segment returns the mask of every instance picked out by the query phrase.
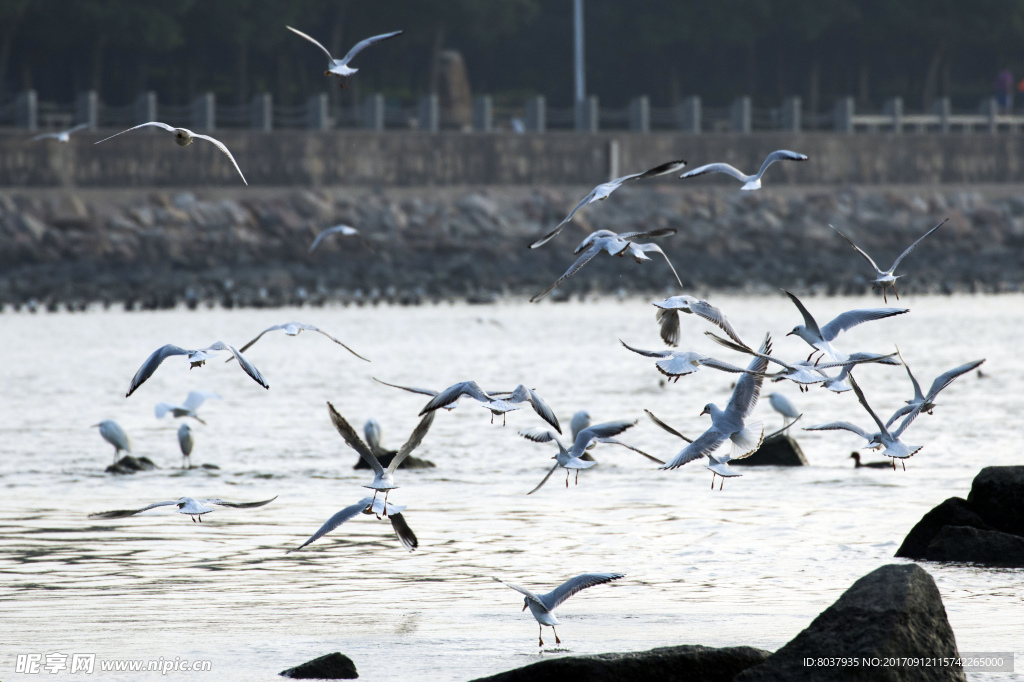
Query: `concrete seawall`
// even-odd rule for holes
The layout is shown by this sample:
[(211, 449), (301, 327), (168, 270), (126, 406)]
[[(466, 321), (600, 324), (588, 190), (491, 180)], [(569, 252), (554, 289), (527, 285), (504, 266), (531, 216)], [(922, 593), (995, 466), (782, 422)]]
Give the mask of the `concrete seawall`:
[[(215, 133), (234, 153), (251, 186), (298, 187), (398, 187), (483, 185), (551, 187), (595, 184), (608, 178), (618, 156), (617, 171), (623, 174), (639, 171), (670, 159), (686, 158), (692, 167), (721, 160), (753, 173), (768, 152), (783, 147), (809, 154), (809, 162), (775, 164), (764, 181), (767, 186), (983, 184), (1024, 183), (1024, 136), (976, 134), (855, 134), (812, 133), (708, 134), (703, 135), (607, 133), (596, 134), (556, 133), (535, 135), (344, 131), (325, 133), (275, 131), (270, 133), (224, 130)], [(181, 150), (164, 130), (135, 131), (97, 146), (92, 143), (116, 131), (82, 132), (66, 145), (49, 140), (30, 142), (28, 134), (0, 134), (0, 187), (159, 188), (242, 186), (229, 161), (214, 146), (201, 141)], [(731, 179), (711, 176), (685, 181), (698, 187), (736, 185)]]

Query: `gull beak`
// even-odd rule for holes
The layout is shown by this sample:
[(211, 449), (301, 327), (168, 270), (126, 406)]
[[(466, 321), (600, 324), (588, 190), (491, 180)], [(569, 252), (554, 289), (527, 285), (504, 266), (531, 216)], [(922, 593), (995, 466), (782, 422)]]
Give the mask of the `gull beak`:
[(698, 416), (702, 416), (708, 413), (709, 412), (705, 409), (702, 409)]
[(794, 335), (795, 332), (792, 331), (788, 333), (787, 332), (786, 336)]
[(525, 603), (524, 606), (522, 610), (523, 611), (525, 611), (527, 609), (527, 605)]

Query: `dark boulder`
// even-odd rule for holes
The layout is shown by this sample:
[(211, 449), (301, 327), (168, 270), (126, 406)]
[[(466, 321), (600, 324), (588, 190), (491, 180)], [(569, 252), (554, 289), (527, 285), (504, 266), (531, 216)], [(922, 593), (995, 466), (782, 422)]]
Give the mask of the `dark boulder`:
[(823, 612), (803, 631), (762, 663), (743, 672), (735, 678), (736, 682), (775, 681), (865, 680), (910, 681), (966, 681), (963, 669), (958, 667), (809, 666), (804, 662), (822, 657), (855, 659), (859, 661), (892, 657), (957, 657), (957, 648), (953, 632), (947, 619), (940, 594), (931, 576), (917, 564), (883, 566), (856, 581), (835, 603)]
[(780, 434), (765, 440), (753, 454), (746, 458), (730, 461), (729, 465), (751, 465), (755, 466), (762, 465), (785, 466), (807, 466), (808, 462), (796, 440), (784, 434)]
[(280, 676), (296, 679), (358, 679), (358, 673), (352, 660), (339, 652), (335, 652), (317, 658), (279, 673)]
[(681, 645), (638, 652), (610, 653), (587, 656), (569, 656), (543, 660), (533, 664), (476, 680), (473, 682), (616, 682), (624, 680), (656, 680), (660, 682), (729, 682), (740, 672), (765, 660), (770, 652), (750, 647), (713, 648), (697, 645)]
[(927, 547), (925, 558), (931, 561), (943, 561), (974, 562), (991, 566), (1024, 568), (1024, 538), (1011, 534), (993, 530), (984, 530), (973, 527), (946, 525), (935, 537)]
[(925, 514), (922, 518), (910, 531), (894, 556), (915, 559), (925, 559), (929, 545), (945, 526), (966, 526), (984, 530), (993, 529), (971, 507), (967, 501), (958, 497), (951, 497)]
[(127, 454), (114, 464), (106, 466), (105, 473), (124, 474), (132, 474), (138, 471), (144, 471), (160, 468), (147, 457), (135, 457)]
[[(415, 469), (436, 468), (435, 464), (428, 460), (415, 457), (410, 455), (399, 465), (398, 469)], [(377, 455), (377, 459), (383, 467), (387, 468), (397, 453), (394, 451), (388, 451)], [(370, 468), (368, 464), (360, 457), (353, 468), (357, 470)]]
[(1024, 466), (994, 466), (983, 468), (975, 478), (967, 500), (971, 507), (987, 522), (997, 530), (1024, 537)]

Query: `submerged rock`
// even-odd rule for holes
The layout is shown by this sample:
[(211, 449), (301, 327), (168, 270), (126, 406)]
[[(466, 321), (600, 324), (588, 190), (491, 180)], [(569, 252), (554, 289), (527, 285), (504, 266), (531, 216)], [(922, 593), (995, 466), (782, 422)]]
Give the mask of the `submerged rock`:
[(108, 466), (105, 470), (106, 473), (123, 474), (132, 474), (138, 471), (144, 471), (160, 468), (146, 456), (136, 458), (136, 457), (127, 454), (114, 464)]
[(730, 461), (730, 465), (753, 466), (765, 465), (782, 466), (805, 466), (809, 464), (796, 440), (784, 434), (780, 434), (764, 441), (758, 449), (753, 454), (746, 458)]
[(354, 663), (350, 658), (339, 652), (334, 652), (309, 661), (298, 666), (284, 670), (278, 675), (294, 679), (358, 679), (358, 673)]

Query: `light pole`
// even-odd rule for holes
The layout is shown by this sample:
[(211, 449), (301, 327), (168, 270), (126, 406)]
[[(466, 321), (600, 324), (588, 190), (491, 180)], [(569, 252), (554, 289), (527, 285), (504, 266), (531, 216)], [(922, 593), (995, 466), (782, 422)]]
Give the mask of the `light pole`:
[(575, 90), (574, 106), (577, 131), (585, 127), (584, 117), (585, 97), (584, 39), (583, 16), (583, 0), (574, 0), (574, 56)]

